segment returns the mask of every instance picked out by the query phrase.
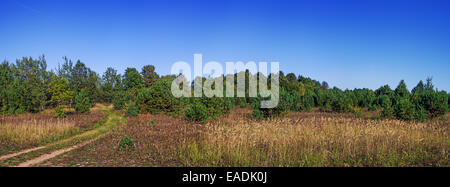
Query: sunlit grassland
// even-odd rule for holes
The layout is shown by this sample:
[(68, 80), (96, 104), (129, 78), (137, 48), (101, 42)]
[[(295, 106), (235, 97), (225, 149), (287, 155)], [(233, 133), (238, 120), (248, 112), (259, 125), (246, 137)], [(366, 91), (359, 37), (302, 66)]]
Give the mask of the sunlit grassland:
[[(37, 114), (25, 114), (17, 116), (1, 116), (0, 121), (0, 153), (3, 154), (23, 149), (45, 144), (78, 134), (93, 127), (93, 125), (97, 123), (107, 116), (98, 106), (92, 109), (91, 114), (85, 115), (69, 114), (67, 118), (58, 119), (54, 117), (50, 110)], [(67, 112), (71, 114), (71, 111)]]
[(448, 160), (450, 143), (448, 133), (448, 122), (440, 120), (426, 123), (417, 123), (394, 120), (369, 120), (343, 117), (314, 115), (306, 117), (298, 113), (287, 118), (262, 121), (242, 120), (233, 120), (217, 121), (206, 124), (202, 134), (202, 139), (179, 146), (177, 150), (184, 166), (284, 166), (288, 167), (305, 166), (319, 167), (324, 166), (449, 166)]
[[(450, 143), (448, 134), (449, 120), (449, 114), (442, 120), (437, 120), (420, 123), (391, 120), (379, 120), (356, 118), (352, 115), (314, 112), (308, 113), (292, 112), (288, 117), (256, 121), (251, 116), (251, 111), (247, 109), (234, 109), (231, 114), (212, 120), (205, 124), (187, 123), (185, 120), (164, 115), (151, 115), (147, 114), (129, 118), (118, 128), (114, 128), (109, 135), (91, 144), (51, 160), (40, 166), (195, 166), (222, 166), (226, 167), (247, 166), (315, 167), (346, 166), (449, 166), (448, 160)], [(119, 149), (120, 139), (128, 136), (132, 138), (136, 149), (125, 152)]]

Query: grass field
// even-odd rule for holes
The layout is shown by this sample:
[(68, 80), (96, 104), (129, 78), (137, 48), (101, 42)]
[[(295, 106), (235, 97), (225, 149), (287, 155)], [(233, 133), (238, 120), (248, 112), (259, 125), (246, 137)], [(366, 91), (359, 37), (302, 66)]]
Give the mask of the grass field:
[(98, 122), (106, 117), (106, 114), (97, 107), (94, 107), (92, 111), (89, 115), (80, 115), (76, 114), (72, 111), (67, 111), (69, 117), (61, 119), (54, 118), (52, 111), (45, 111), (41, 113), (33, 114), (26, 114), (15, 116), (0, 116), (0, 155), (49, 143), (80, 133), (88, 129)]
[[(448, 161), (450, 142), (448, 130), (450, 119), (449, 114), (442, 119), (421, 123), (406, 122), (395, 120), (380, 120), (356, 118), (351, 115), (314, 112), (308, 113), (293, 112), (285, 118), (278, 118), (262, 121), (256, 121), (251, 118), (251, 112), (247, 109), (234, 109), (231, 114), (212, 121), (204, 125), (188, 123), (181, 119), (176, 119), (163, 115), (140, 115), (139, 117), (129, 118), (127, 123), (113, 130), (111, 134), (91, 144), (44, 162), (40, 166), (226, 166), (281, 166), (285, 167), (308, 166), (419, 166), (450, 166)], [(120, 151), (119, 146), (121, 139), (130, 136), (135, 146), (135, 150), (125, 151)]]

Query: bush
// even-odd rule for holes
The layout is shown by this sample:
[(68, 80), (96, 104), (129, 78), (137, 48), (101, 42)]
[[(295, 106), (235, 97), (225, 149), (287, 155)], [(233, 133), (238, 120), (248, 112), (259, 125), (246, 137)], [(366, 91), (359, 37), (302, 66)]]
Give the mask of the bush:
[(279, 97), (279, 102), (277, 106), (273, 108), (261, 108), (261, 101), (267, 100), (269, 98), (264, 98), (260, 96), (259, 96), (255, 98), (251, 98), (251, 106), (254, 112), (252, 113), (256, 114), (261, 113), (262, 118), (277, 117), (286, 115), (289, 111), (291, 109), (298, 105), (296, 104), (293, 92), (294, 91), (288, 92), (283, 88), (280, 88)]
[(376, 111), (378, 109), (377, 106), (378, 105), (372, 104), (370, 106), (369, 104), (368, 110), (371, 111)]
[(402, 80), (397, 87), (394, 92), (397, 97), (402, 98), (409, 98), (410, 94), (409, 90), (408, 90), (404, 80)]
[(224, 114), (229, 114), (233, 108), (234, 107), (233, 98), (230, 98), (226, 97), (222, 99), (224, 100), (223, 110)]
[(393, 115), (393, 111), (392, 107), (388, 106), (390, 107), (386, 107), (382, 109), (381, 114), (384, 118), (391, 118)]
[(307, 93), (303, 96), (301, 96), (301, 102), (300, 109), (303, 111), (310, 112), (312, 108), (314, 105), (314, 98), (312, 94), (308, 93)]
[(248, 106), (246, 100), (246, 98), (244, 97), (237, 97), (236, 99), (235, 97), (236, 105), (240, 107), (238, 108), (247, 108)]
[(126, 113), (126, 116), (129, 117), (133, 117), (138, 116), (139, 112), (139, 110), (137, 106), (134, 103), (130, 103), (128, 106)]
[(91, 103), (88, 94), (83, 90), (76, 95), (75, 100), (75, 106), (74, 104), (75, 110), (79, 113), (83, 113), (81, 114), (89, 113), (91, 108)]
[(422, 107), (426, 110), (428, 111), (429, 118), (434, 118), (442, 116), (447, 112), (448, 104), (448, 96), (446, 92), (437, 92), (433, 90), (429, 89), (420, 93), (415, 96), (416, 101), (416, 105), (418, 105)]
[(351, 107), (351, 111), (354, 115), (356, 118), (360, 118), (362, 114), (361, 109), (362, 108), (356, 107)]
[(447, 108), (447, 112), (450, 112), (450, 93), (448, 94), (447, 95), (448, 100), (447, 98), (448, 101)]
[(117, 92), (114, 96), (113, 101), (112, 99), (113, 105), (115, 110), (120, 110), (124, 109), (125, 106), (128, 100), (127, 98), (128, 98), (125, 92), (124, 91), (121, 91)]
[(263, 114), (262, 113), (259, 109), (254, 109), (252, 113), (252, 114), (255, 119), (260, 120), (264, 118)]
[(326, 112), (328, 110), (332, 111), (331, 110), (331, 103), (332, 97), (331, 90), (320, 90), (316, 93), (317, 97), (317, 102), (316, 100), (317, 106), (322, 110), (320, 111)]
[(206, 108), (207, 112), (208, 118), (218, 118), (220, 115), (229, 113), (233, 107), (233, 103), (232, 98), (212, 97), (211, 98), (205, 97), (201, 97), (199, 98), (191, 98), (190, 102), (192, 105), (201, 104)]
[(172, 81), (175, 77), (165, 77), (160, 79), (153, 83), (152, 87), (149, 89), (145, 88), (138, 91), (136, 98), (136, 102), (140, 112), (145, 113), (150, 113), (154, 114), (163, 113), (172, 114), (181, 112), (182, 107), (181, 103), (181, 99), (174, 97), (171, 92), (171, 87)]
[(129, 136), (125, 136), (127, 137), (122, 137), (119, 144), (119, 150), (122, 151), (128, 152), (129, 151), (133, 151), (135, 149), (135, 145), (133, 139)]
[(408, 98), (403, 98), (399, 99), (394, 107), (394, 114), (397, 119), (404, 120), (412, 120), (414, 119), (415, 111), (415, 107), (410, 101)]
[(192, 105), (185, 110), (185, 117), (186, 117), (188, 121), (195, 122), (205, 123), (207, 121), (208, 117), (207, 109), (206, 108), (203, 104), (199, 103), (197, 103)]
[(425, 110), (422, 106), (418, 105), (416, 105), (416, 108), (414, 114), (414, 119), (418, 121), (426, 121), (428, 118), (428, 111)]
[(382, 116), (385, 117), (389, 118), (393, 116), (392, 102), (388, 95), (380, 95), (377, 99), (377, 101), (382, 109), (381, 114), (382, 112)]
[(332, 112), (332, 108), (330, 104), (327, 103), (327, 104), (323, 106), (319, 106), (319, 111), (324, 112)]
[(351, 112), (352, 103), (353, 103), (352, 99), (346, 94), (343, 92), (339, 90), (335, 90), (332, 98), (331, 107), (334, 112), (342, 113)]
[(54, 108), (55, 112), (54, 117), (57, 118), (65, 118), (66, 116), (65, 111), (64, 113), (64, 109), (67, 107), (65, 105), (62, 105), (55, 107), (55, 110)]
[(372, 107), (372, 105), (375, 99), (375, 95), (374, 91), (367, 89), (356, 89), (353, 91), (357, 101), (356, 103), (359, 107), (368, 108)]

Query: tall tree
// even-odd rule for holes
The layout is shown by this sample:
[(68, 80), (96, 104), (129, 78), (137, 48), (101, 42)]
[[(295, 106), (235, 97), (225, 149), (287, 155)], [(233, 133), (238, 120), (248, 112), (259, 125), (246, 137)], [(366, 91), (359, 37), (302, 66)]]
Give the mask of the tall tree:
[(286, 75), (287, 80), (290, 82), (298, 81), (297, 80), (297, 78), (295, 74), (294, 73), (290, 73)]
[(432, 77), (428, 77), (426, 81), (425, 88), (425, 90), (433, 90), (434, 88), (434, 84), (432, 82)]
[(145, 87), (149, 88), (152, 87), (153, 83), (159, 78), (159, 76), (155, 71), (155, 67), (152, 65), (147, 65), (142, 68), (142, 72), (141, 72), (143, 79)]
[(55, 106), (65, 105), (70, 104), (73, 98), (74, 94), (74, 92), (70, 89), (68, 81), (64, 79), (61, 77), (54, 75), (52, 78), (52, 80), (49, 85), (48, 92), (50, 93), (51, 97), (49, 103)]
[(406, 84), (404, 80), (401, 80), (399, 84), (395, 90), (396, 97), (397, 96), (402, 98), (406, 98), (409, 97), (410, 93), (408, 89), (407, 88)]
[(28, 58), (22, 58), (22, 60), (17, 60), (16, 63), (18, 80), (24, 85), (25, 93), (24, 98), (26, 102), (25, 110), (31, 112), (38, 112), (44, 109), (46, 102), (46, 89), (49, 78), (48, 77), (48, 73), (46, 70), (47, 66), (46, 61), (44, 56), (41, 56), (38, 60), (34, 59), (30, 57)]
[(89, 68), (82, 62), (79, 60), (73, 65), (72, 61), (67, 58), (68, 57), (63, 57), (65, 63), (60, 67), (59, 67), (57, 71), (59, 76), (64, 78), (64, 79), (68, 80), (71, 90), (77, 93), (84, 89), (88, 94), (91, 101), (95, 102), (99, 100), (101, 96), (101, 81), (97, 74)]
[(425, 89), (422, 79), (417, 85), (414, 89), (413, 87), (412, 93), (414, 94), (423, 92)]
[(85, 86), (86, 88), (87, 81), (89, 77), (91, 72), (90, 69), (85, 66), (79, 59), (73, 68), (71, 74), (71, 78), (70, 82), (71, 88), (76, 92), (80, 92)]
[(394, 93), (394, 92), (390, 87), (389, 85), (385, 85), (381, 87), (376, 90), (375, 91), (376, 96), (387, 95), (389, 97), (393, 97)]
[(79, 92), (78, 93), (75, 97), (75, 103), (74, 107), (77, 112), (80, 113), (85, 114), (90, 112), (91, 106), (92, 108), (91, 102), (88, 96), (88, 94), (84, 89)]
[(123, 80), (123, 85), (125, 90), (138, 89), (143, 88), (144, 86), (142, 78), (138, 71), (134, 68), (127, 68), (124, 75)]
[(329, 84), (325, 81), (323, 81), (321, 85), (321, 89), (323, 90), (324, 89), (328, 89), (329, 88)]
[(13, 71), (9, 62), (5, 61), (0, 65), (0, 111), (1, 113), (5, 113), (8, 109), (8, 105), (7, 94), (9, 86), (11, 85), (14, 80), (14, 76)]
[(121, 84), (121, 80), (120, 76), (114, 68), (109, 67), (103, 75), (102, 78), (102, 85), (103, 97), (103, 101), (106, 102), (111, 103), (114, 97), (115, 93), (119, 90), (120, 90)]

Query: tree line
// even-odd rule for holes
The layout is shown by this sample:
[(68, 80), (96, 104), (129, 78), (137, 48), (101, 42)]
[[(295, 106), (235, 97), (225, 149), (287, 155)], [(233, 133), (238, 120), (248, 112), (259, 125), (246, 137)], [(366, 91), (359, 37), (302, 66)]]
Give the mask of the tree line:
[[(234, 107), (246, 108), (250, 106), (253, 110), (253, 116), (258, 119), (284, 115), (291, 111), (309, 111), (315, 107), (324, 112), (353, 113), (359, 117), (363, 108), (373, 111), (378, 111), (383, 118), (394, 118), (402, 120), (410, 120), (423, 121), (445, 115), (449, 110), (449, 93), (435, 89), (431, 79), (427, 79), (425, 83), (421, 81), (411, 91), (407, 89), (405, 82), (401, 81), (395, 89), (391, 89), (388, 85), (383, 86), (376, 90), (364, 89), (342, 90), (336, 87), (330, 88), (327, 82), (320, 82), (312, 79), (291, 73), (286, 75), (282, 72), (278, 73), (280, 90), (279, 94), (280, 102), (277, 108), (267, 109), (261, 108), (259, 104), (261, 100), (268, 99), (259, 96), (255, 98), (248, 95), (248, 83), (251, 78), (258, 79), (262, 74), (251, 74), (248, 70), (244, 72), (246, 81), (246, 97), (225, 97), (175, 98), (171, 92), (171, 85), (176, 76), (172, 75), (160, 76), (155, 71), (155, 67), (151, 65), (144, 66), (139, 72), (137, 68), (127, 68), (122, 76), (116, 70), (110, 67), (101, 76), (89, 68), (79, 60), (74, 62), (66, 57), (62, 58), (64, 62), (54, 70), (47, 70), (45, 55), (35, 59), (29, 57), (16, 60), (16, 63), (3, 62), (0, 66), (0, 113), (4, 115), (12, 115), (26, 113), (37, 113), (46, 109), (55, 109), (55, 117), (65, 117), (65, 108), (73, 108), (79, 113), (89, 113), (93, 103), (112, 103), (115, 110), (125, 110), (127, 116), (135, 116), (141, 113), (165, 113), (176, 117), (183, 116), (189, 121), (204, 122), (228, 113)], [(198, 76), (204, 83), (208, 78)], [(223, 79), (225, 84), (226, 79), (224, 74)], [(238, 72), (233, 76), (237, 77)]]

